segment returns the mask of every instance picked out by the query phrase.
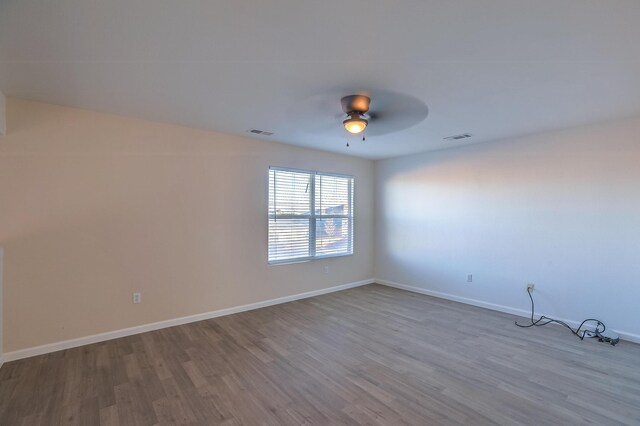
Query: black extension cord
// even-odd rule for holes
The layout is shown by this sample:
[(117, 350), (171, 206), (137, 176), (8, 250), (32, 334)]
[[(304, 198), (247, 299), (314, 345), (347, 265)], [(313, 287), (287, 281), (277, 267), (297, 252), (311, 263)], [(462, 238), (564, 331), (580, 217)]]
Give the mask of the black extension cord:
[[(543, 326), (552, 323), (560, 324), (568, 329), (582, 341), (585, 337), (594, 337), (604, 332), (606, 328), (605, 324), (599, 320), (595, 319), (585, 319), (575, 331), (574, 329), (565, 322), (544, 316), (544, 315), (534, 321), (534, 315), (535, 307), (530, 287), (526, 289), (531, 301), (531, 324), (523, 325), (519, 324), (516, 320), (515, 325), (522, 328), (527, 328), (535, 326)], [(595, 331), (591, 330), (581, 330), (585, 323), (592, 322), (597, 323)]]

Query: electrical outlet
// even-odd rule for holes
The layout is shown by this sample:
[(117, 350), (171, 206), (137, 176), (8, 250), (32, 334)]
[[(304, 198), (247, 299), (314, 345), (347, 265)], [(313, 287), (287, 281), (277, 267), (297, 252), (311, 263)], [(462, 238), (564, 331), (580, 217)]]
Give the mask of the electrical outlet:
[(472, 274), (468, 274), (467, 277), (467, 282), (473, 282), (473, 276)]
[(324, 266), (323, 268), (323, 272), (326, 274), (328, 274), (330, 270), (329, 266)]
[(133, 304), (137, 304), (141, 303), (141, 293), (137, 292), (136, 291), (133, 295), (132, 300)]
[(527, 286), (527, 291), (533, 292), (531, 291), (533, 291), (535, 286), (534, 285), (533, 283), (528, 283)]

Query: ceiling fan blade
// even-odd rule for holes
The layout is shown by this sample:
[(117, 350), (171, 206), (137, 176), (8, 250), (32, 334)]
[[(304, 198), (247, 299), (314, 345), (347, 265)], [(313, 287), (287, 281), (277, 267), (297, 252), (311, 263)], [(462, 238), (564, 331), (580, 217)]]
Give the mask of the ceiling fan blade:
[(334, 134), (339, 135), (342, 129), (342, 121), (345, 114), (341, 112), (341, 94), (334, 91), (313, 96), (293, 103), (287, 111), (288, 122), (295, 123), (295, 128), (304, 133), (323, 135)]
[(390, 92), (382, 92), (380, 93), (374, 93), (372, 97), (370, 116), (370, 123), (367, 129), (367, 135), (375, 136), (387, 134), (403, 130), (413, 126), (423, 121), (428, 115), (429, 111), (427, 105), (420, 100), (411, 96), (407, 95)]

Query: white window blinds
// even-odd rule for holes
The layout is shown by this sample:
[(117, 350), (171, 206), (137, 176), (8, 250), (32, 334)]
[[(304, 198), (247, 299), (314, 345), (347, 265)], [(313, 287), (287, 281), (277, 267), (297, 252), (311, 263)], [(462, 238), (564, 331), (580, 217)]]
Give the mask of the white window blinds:
[(271, 167), (269, 171), (269, 238), (268, 259), (269, 263), (277, 263), (307, 260), (320, 257), (327, 257), (353, 254), (353, 227), (354, 181), (353, 177), (318, 172)]

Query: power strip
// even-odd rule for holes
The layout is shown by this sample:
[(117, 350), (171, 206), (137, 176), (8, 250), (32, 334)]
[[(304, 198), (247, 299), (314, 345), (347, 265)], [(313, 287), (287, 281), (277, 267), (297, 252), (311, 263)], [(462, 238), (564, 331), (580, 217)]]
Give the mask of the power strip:
[(599, 342), (608, 343), (614, 346), (619, 343), (619, 337), (616, 333), (606, 330), (601, 332), (596, 330), (586, 330), (585, 335), (593, 338), (597, 338)]

